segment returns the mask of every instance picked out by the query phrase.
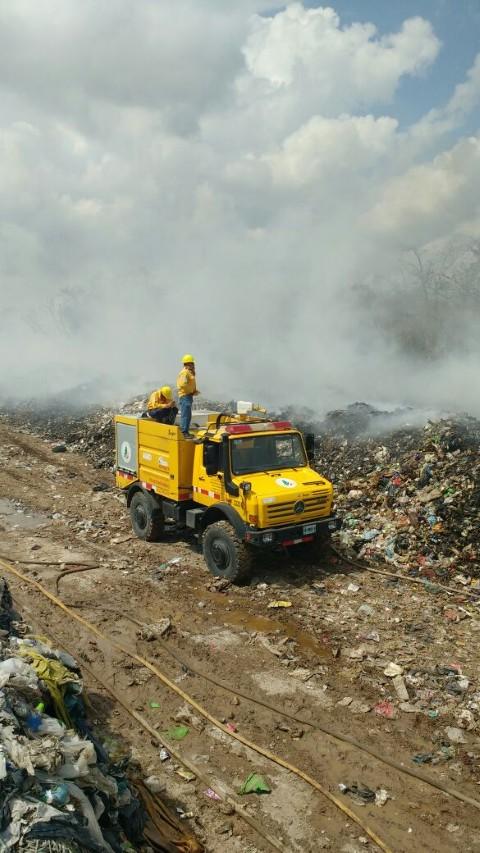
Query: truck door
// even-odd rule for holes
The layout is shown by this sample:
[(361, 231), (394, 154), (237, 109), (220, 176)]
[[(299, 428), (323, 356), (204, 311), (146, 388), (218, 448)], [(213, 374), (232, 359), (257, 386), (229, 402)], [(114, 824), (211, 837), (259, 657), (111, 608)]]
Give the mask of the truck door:
[(223, 457), (223, 447), (220, 442), (206, 441), (203, 446), (203, 458), (198, 470), (198, 483), (196, 484), (197, 491), (195, 499), (204, 504), (209, 505), (225, 500)]

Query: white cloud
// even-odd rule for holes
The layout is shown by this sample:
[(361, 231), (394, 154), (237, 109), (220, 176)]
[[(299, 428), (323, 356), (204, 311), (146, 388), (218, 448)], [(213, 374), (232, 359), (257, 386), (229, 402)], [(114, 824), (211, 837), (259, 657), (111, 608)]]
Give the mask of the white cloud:
[[(254, 19), (252, 31), (244, 50), (248, 69), (253, 80), (265, 81), (266, 87), (261, 92), (266, 96), (289, 87), (306, 90), (319, 110), (330, 109), (341, 112), (362, 103), (386, 102), (391, 99), (402, 76), (417, 74), (429, 66), (436, 58), (441, 45), (429, 22), (421, 18), (413, 18), (406, 21), (398, 33), (380, 37), (372, 24), (353, 24), (342, 29), (339, 17), (332, 8), (305, 9), (301, 3), (293, 3), (282, 12), (271, 18), (258, 16)], [(245, 81), (246, 92), (250, 91)]]
[(376, 232), (391, 235), (397, 244), (418, 246), (455, 231), (480, 213), (480, 135), (462, 140), (450, 150), (440, 154), (430, 163), (414, 166), (403, 175), (386, 184), (382, 189), (382, 198), (367, 217)]
[(440, 137), (454, 130), (461, 125), (462, 121), (473, 112), (480, 102), (480, 52), (476, 57), (472, 66), (468, 71), (466, 80), (456, 86), (453, 95), (444, 107), (430, 110), (411, 130), (412, 139), (416, 139), (423, 145), (429, 140), (433, 142)]
[(313, 181), (318, 190), (323, 180), (339, 180), (343, 174), (365, 178), (364, 171), (374, 166), (380, 170), (380, 160), (387, 155), (392, 155), (392, 146), (396, 146), (397, 120), (388, 117), (358, 116), (343, 115), (334, 119), (315, 116), (284, 141), (280, 150), (264, 158), (272, 170), (274, 183), (302, 186)]

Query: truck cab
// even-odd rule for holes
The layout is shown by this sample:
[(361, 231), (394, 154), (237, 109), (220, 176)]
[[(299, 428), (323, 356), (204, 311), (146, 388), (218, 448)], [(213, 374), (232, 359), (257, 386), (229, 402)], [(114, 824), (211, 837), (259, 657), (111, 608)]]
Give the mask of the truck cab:
[(184, 440), (177, 426), (169, 426), (124, 415), (115, 417), (116, 437), (116, 483), (126, 494), (134, 531), (141, 538), (151, 541), (161, 539), (166, 524), (193, 530), (201, 543), (205, 560), (212, 574), (236, 581), (248, 573), (254, 555), (260, 550), (322, 540), (339, 525), (333, 511), (333, 486), (313, 468), (313, 437), (306, 438), (287, 421), (271, 421), (250, 410), (246, 412), (215, 412), (195, 413), (198, 426), (194, 430), (195, 442)]

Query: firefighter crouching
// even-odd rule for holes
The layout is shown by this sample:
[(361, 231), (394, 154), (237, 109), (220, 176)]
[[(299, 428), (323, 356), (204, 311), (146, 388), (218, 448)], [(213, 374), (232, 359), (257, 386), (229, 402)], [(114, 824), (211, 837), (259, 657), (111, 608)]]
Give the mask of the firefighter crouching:
[(172, 390), (170, 386), (165, 385), (151, 393), (147, 405), (147, 412), (143, 415), (158, 422), (171, 425), (175, 423), (175, 419), (178, 411), (173, 395)]

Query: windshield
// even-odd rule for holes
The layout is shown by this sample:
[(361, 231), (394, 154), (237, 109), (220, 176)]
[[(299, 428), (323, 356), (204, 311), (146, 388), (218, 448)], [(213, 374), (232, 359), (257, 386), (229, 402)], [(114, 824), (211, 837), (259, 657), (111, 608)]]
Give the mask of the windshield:
[(231, 464), (233, 474), (243, 474), (305, 466), (307, 464), (303, 444), (299, 434), (289, 434), (249, 436), (231, 440)]

